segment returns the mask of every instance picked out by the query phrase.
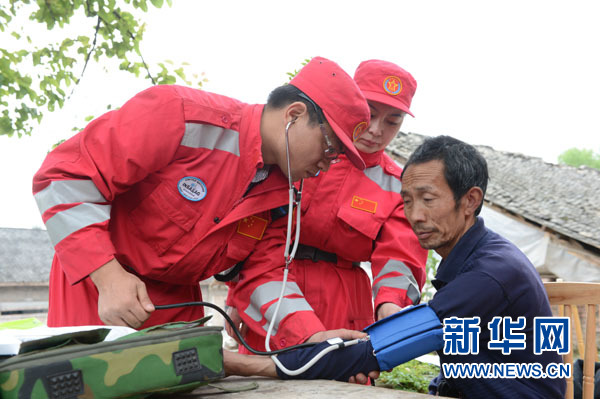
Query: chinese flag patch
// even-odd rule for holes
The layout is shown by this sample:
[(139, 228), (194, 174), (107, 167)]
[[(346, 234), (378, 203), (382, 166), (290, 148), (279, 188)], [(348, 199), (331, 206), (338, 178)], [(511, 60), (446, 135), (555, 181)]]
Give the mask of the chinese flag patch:
[(257, 240), (261, 240), (266, 229), (268, 222), (267, 220), (256, 216), (250, 216), (244, 218), (240, 220), (238, 224), (237, 233), (250, 237)]
[(377, 206), (377, 202), (365, 199), (357, 196), (353, 196), (351, 204), (351, 207), (367, 212), (371, 213), (375, 213), (376, 211)]

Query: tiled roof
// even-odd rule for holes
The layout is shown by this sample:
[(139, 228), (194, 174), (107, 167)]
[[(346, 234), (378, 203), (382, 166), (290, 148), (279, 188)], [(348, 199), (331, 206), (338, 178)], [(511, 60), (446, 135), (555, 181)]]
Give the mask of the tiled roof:
[[(497, 151), (490, 147), (474, 145), (488, 161), (490, 179), (485, 199), (491, 203), (538, 224), (544, 226), (573, 239), (600, 249), (600, 170), (584, 167), (577, 168), (569, 166), (548, 163), (539, 158), (513, 153)], [(418, 134), (401, 132), (392, 142), (388, 148), (390, 153), (405, 161), (412, 152), (427, 137)]]
[(48, 234), (45, 230), (35, 229), (0, 228), (0, 283), (36, 283), (48, 281), (54, 250), (50, 242)]

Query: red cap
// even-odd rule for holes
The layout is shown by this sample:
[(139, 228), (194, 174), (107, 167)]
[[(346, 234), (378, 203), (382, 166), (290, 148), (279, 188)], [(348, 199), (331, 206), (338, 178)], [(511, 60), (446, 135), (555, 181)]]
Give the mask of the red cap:
[(354, 79), (364, 95), (367, 99), (385, 104), (401, 110), (409, 114), (414, 117), (409, 108), (417, 86), (417, 82), (410, 73), (393, 63), (380, 60), (369, 60), (361, 62), (355, 72)]
[(302, 68), (289, 83), (303, 92), (321, 108), (325, 117), (335, 133), (345, 147), (345, 153), (353, 164), (359, 169), (365, 169), (365, 164), (353, 143), (367, 128), (370, 117), (370, 111), (365, 98), (352, 78), (338, 65), (334, 62), (321, 57), (314, 57), (309, 63)]

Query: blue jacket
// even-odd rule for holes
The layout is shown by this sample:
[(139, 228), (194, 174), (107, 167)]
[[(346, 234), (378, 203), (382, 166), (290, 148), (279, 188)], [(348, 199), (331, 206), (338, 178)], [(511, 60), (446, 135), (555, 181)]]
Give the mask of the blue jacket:
[[(544, 367), (550, 363), (562, 363), (561, 357), (555, 352), (544, 351), (539, 356), (533, 353), (534, 317), (551, 317), (552, 313), (542, 282), (535, 268), (521, 251), (509, 241), (484, 226), (483, 219), (477, 218), (476, 223), (469, 229), (439, 266), (436, 279), (432, 281), (437, 291), (429, 304), (441, 320), (455, 316), (459, 318), (480, 316), (479, 353), (464, 355), (444, 355), (443, 351), (438, 351), (442, 363), (539, 363)], [(447, 383), (467, 398), (563, 398), (565, 390), (565, 379), (538, 378), (507, 378), (499, 379), (477, 378), (448, 379)], [(515, 322), (520, 315), (526, 318), (525, 328), (514, 331), (525, 335), (526, 349), (513, 350), (504, 356), (501, 350), (487, 349), (490, 338), (488, 323), (496, 316), (511, 317)]]

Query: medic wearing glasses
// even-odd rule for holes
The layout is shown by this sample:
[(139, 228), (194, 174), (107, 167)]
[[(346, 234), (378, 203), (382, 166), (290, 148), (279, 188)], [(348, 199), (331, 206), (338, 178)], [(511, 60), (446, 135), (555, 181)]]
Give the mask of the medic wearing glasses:
[[(199, 282), (246, 258), (271, 220), (270, 210), (288, 204), (288, 184), (327, 169), (331, 160), (346, 147), (346, 153), (357, 167), (364, 168), (364, 163), (352, 143), (352, 136), (365, 126), (369, 115), (365, 99), (351, 78), (334, 62), (317, 56), (289, 84), (273, 91), (266, 105), (249, 105), (227, 97), (181, 86), (155, 86), (136, 95), (118, 110), (109, 112), (93, 121), (81, 132), (52, 151), (34, 177), (33, 192), (55, 250), (51, 272), (48, 326), (111, 324), (140, 328), (167, 322), (200, 319), (204, 313), (202, 307), (175, 308), (156, 312), (154, 306), (202, 300)], [(312, 100), (323, 110), (323, 116), (314, 114)]]

